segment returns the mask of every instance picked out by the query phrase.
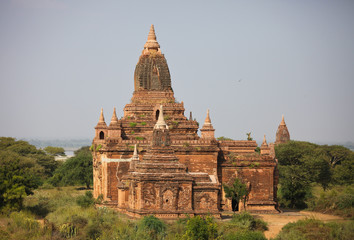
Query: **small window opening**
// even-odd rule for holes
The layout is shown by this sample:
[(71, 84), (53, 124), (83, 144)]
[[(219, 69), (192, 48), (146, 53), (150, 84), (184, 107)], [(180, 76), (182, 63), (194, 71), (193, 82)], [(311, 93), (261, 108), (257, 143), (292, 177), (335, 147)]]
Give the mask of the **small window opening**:
[(104, 132), (102, 130), (99, 134), (99, 139), (104, 139)]

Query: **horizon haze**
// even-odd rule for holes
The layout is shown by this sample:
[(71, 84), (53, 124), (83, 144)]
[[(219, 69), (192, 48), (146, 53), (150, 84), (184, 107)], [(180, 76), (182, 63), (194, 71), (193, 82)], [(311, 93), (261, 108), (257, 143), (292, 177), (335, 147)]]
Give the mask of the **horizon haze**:
[(273, 141), (283, 113), (292, 139), (319, 143), (354, 142), (354, 1), (226, 1), (180, 1), (176, 2), (156, 1), (114, 1), (24, 0), (6, 0), (0, 2), (0, 136), (33, 139), (92, 139), (102, 106), (107, 125), (116, 106), (118, 118), (122, 117), (125, 104), (129, 103), (134, 89), (134, 69), (148, 36), (150, 25), (154, 24), (158, 42), (167, 60), (171, 76), (172, 86), (176, 99), (184, 102), (186, 117), (192, 110), (194, 118), (202, 125), (208, 108), (216, 137), (224, 136), (238, 140), (246, 140), (246, 132), (252, 132), (252, 137), (259, 141), (265, 133), (268, 143)]

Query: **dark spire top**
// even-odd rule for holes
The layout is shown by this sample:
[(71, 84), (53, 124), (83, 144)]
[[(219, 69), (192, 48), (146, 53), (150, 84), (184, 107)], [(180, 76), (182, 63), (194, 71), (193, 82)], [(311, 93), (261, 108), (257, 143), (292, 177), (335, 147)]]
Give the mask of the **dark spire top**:
[(278, 127), (276, 134), (276, 139), (275, 144), (285, 143), (289, 141), (290, 141), (290, 135), (288, 129), (284, 120), (284, 115), (282, 115), (282, 119), (281, 122)]
[(172, 90), (171, 85), (171, 79), (169, 69), (166, 60), (164, 56), (161, 52), (159, 43), (157, 42), (156, 37), (155, 30), (152, 24), (150, 30), (148, 37), (141, 55), (135, 69), (134, 79), (135, 91), (144, 90), (157, 90), (161, 91), (168, 90)]

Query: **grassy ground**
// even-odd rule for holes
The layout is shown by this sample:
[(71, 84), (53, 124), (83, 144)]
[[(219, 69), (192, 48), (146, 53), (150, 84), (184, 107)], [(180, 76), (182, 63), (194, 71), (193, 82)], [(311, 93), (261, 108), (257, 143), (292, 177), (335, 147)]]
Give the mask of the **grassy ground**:
[[(162, 222), (158, 220), (151, 219), (147, 221), (130, 219), (124, 215), (107, 208), (96, 208), (93, 204), (93, 200), (86, 190), (75, 187), (50, 188), (37, 189), (35, 193), (24, 200), (24, 210), (0, 216), (0, 240), (7, 239), (36, 239), (40, 240), (49, 239), (120, 239), (240, 239), (266, 239), (264, 233), (268, 228), (266, 223), (258, 218), (246, 213), (236, 215), (229, 219), (221, 221), (200, 219), (169, 221)], [(348, 236), (354, 221), (349, 221), (352, 225), (323, 225), (328, 233), (342, 238), (328, 238), (331, 239), (349, 239), (342, 236)], [(305, 234), (303, 239), (311, 239), (306, 234), (305, 223), (297, 227), (288, 227), (281, 231), (278, 239), (297, 239), (292, 237), (293, 231), (301, 231)], [(275, 220), (264, 218), (264, 220), (270, 222), (270, 229)], [(274, 218), (285, 219), (280, 215), (268, 215)]]
[[(108, 208), (103, 207), (99, 208), (95, 207), (86, 190), (81, 190), (75, 187), (51, 188), (36, 190), (33, 195), (27, 197), (24, 201), (24, 210), (6, 215), (0, 216), (0, 240), (5, 239), (55, 239), (137, 239), (141, 240), (146, 239), (265, 239), (263, 232), (267, 229), (266, 225), (262, 220), (256, 219), (247, 213), (238, 215), (226, 222), (211, 219), (207, 220), (200, 218), (196, 218), (189, 222), (188, 219), (162, 222), (164, 226), (163, 231), (155, 234), (151, 229), (147, 230), (146, 226), (150, 227), (159, 224), (160, 220), (144, 223), (144, 219), (140, 220), (131, 219)], [(203, 237), (193, 238), (193, 233)]]

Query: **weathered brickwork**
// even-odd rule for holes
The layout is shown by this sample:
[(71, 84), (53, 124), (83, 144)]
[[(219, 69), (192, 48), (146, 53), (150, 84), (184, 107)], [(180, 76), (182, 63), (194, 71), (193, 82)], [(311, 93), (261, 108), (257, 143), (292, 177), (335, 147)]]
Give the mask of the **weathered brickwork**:
[(218, 218), (223, 211), (232, 210), (233, 204), (231, 200), (226, 198), (222, 185), (232, 183), (236, 177), (247, 185), (249, 191), (245, 205), (240, 203), (238, 211), (245, 210), (267, 212), (277, 212), (277, 204), (276, 193), (278, 181), (277, 165), (274, 152), (274, 144), (267, 144), (265, 138), (261, 147), (260, 153), (256, 152), (257, 145), (256, 141), (238, 141), (234, 140), (222, 141), (216, 140), (214, 134), (215, 130), (211, 122), (209, 111), (201, 128), (201, 136), (198, 135), (199, 123), (190, 116), (188, 120), (184, 115), (184, 102), (176, 103), (171, 84), (171, 78), (166, 59), (161, 51), (152, 27), (135, 71), (134, 82), (135, 89), (131, 102), (124, 107), (124, 116), (118, 120), (115, 108), (109, 126), (106, 124), (102, 109), (92, 145), (94, 185), (94, 197), (102, 196), (104, 204), (134, 217), (139, 217), (150, 214), (163, 218), (175, 218), (199, 214), (212, 214)]

